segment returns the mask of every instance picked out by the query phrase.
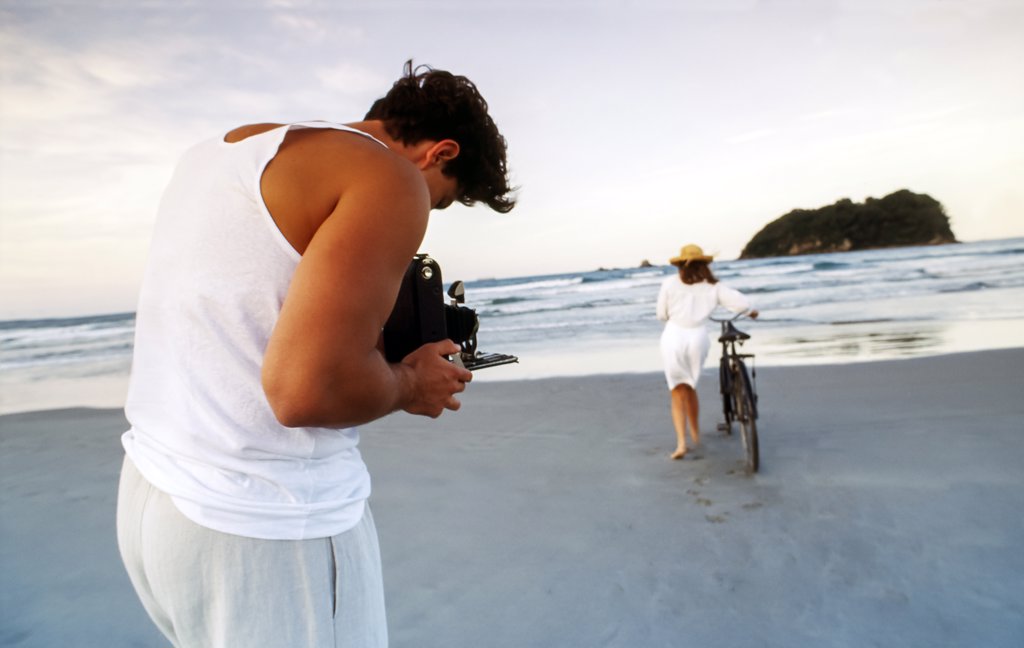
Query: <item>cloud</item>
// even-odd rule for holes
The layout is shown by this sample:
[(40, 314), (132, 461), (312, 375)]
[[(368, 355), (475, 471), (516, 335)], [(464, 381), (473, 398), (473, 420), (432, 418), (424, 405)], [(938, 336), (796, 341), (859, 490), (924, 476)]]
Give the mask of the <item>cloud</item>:
[(157, 45), (137, 37), (109, 39), (76, 48), (58, 41), (38, 38), (9, 29), (0, 34), (0, 71), (3, 81), (0, 119), (4, 127), (70, 120), (80, 123), (82, 119), (96, 117), (111, 119), (124, 110), (126, 100), (139, 96), (138, 92), (183, 84), (189, 75), (188, 59), (201, 50), (201, 45), (187, 38), (165, 37)]
[(77, 62), (82, 69), (94, 78), (106, 85), (118, 88), (125, 88), (151, 86), (161, 82), (162, 78), (157, 77), (151, 73), (146, 63), (135, 58), (108, 52), (97, 51), (78, 57)]
[(281, 27), (299, 37), (314, 42), (320, 42), (328, 35), (328, 28), (320, 22), (311, 18), (289, 13), (276, 13), (272, 19), (273, 23)]
[(307, 47), (312, 44), (321, 44), (328, 40), (351, 45), (356, 45), (364, 42), (365, 34), (364, 29), (337, 20), (329, 13), (324, 12), (323, 7), (319, 7), (315, 12), (305, 11), (301, 13), (289, 9), (302, 8), (285, 4), (280, 5), (289, 11), (274, 11), (270, 17), (270, 24), (272, 28), (278, 28)]
[(382, 76), (366, 68), (352, 63), (344, 62), (333, 66), (320, 68), (315, 71), (316, 77), (326, 89), (337, 91), (346, 95), (369, 96), (376, 96), (390, 86), (390, 81)]
[(731, 144), (743, 143), (767, 138), (773, 136), (779, 132), (778, 129), (770, 128), (765, 128), (738, 134), (727, 138), (726, 141)]
[(847, 107), (827, 109), (799, 115), (795, 118), (799, 121), (810, 122), (844, 119), (857, 115), (861, 111), (849, 106), (845, 106)]
[[(664, 253), (665, 241), (696, 237), (729, 255), (766, 220), (798, 205), (822, 205), (844, 195), (880, 195), (904, 185), (935, 194), (963, 219), (964, 235), (989, 215), (1019, 204), (1019, 193), (980, 210), (977, 196), (1007, 195), (1020, 173), (1022, 87), (1007, 80), (1020, 77), (1019, 0), (926, 1), (826, 0), (821, 8), (794, 0), (638, 0), (544, 2), (540, 0), (261, 0), (111, 2), (104, 0), (9, 0), (0, 11), (0, 285), (22, 286), (26, 307), (77, 310), (54, 301), (61, 289), (31, 277), (61, 280), (51, 259), (100, 267), (95, 276), (136, 278), (146, 233), (176, 158), (191, 143), (245, 122), (356, 118), (390, 86), (401, 60), (459, 61), (458, 68), (479, 83), (510, 146), (510, 163), (523, 190), (521, 206), (509, 217), (481, 217), (485, 209), (436, 217), (429, 247), (459, 276), (517, 274), (611, 263), (608, 239), (624, 263)], [(568, 255), (555, 227), (592, 233)], [(504, 245), (488, 247), (487, 266), (467, 240), (500, 240)], [(0, 298), (0, 317), (14, 307)], [(625, 127), (621, 115), (642, 113)], [(521, 249), (536, 250), (524, 263)]]

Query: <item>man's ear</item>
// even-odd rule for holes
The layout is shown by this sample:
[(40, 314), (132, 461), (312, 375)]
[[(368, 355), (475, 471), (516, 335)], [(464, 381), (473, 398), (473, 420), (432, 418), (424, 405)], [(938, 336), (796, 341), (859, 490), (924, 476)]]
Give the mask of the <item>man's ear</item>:
[(460, 151), (459, 143), (451, 139), (445, 139), (436, 143), (428, 149), (426, 156), (426, 161), (428, 165), (442, 165), (457, 157)]

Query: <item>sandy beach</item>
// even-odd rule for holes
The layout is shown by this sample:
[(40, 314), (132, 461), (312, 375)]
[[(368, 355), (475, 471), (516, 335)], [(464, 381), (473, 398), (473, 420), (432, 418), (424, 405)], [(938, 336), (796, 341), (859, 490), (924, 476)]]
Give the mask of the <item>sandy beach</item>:
[[(715, 432), (717, 383), (709, 372), (700, 386), (705, 444), (694, 456), (674, 463), (666, 458), (674, 443), (663, 377), (653, 373), (475, 384), (464, 396), (464, 410), (435, 421), (397, 414), (363, 428), (363, 452), (374, 478), (372, 505), (382, 543), (392, 645), (398, 648), (468, 647), (883, 646), (1021, 646), (1024, 632), (1024, 349), (836, 366), (760, 368), (762, 472), (750, 478), (740, 470), (740, 441)], [(24, 647), (166, 646), (135, 598), (116, 552), (114, 512), (124, 418), (120, 410), (73, 409), (0, 416), (0, 645)]]

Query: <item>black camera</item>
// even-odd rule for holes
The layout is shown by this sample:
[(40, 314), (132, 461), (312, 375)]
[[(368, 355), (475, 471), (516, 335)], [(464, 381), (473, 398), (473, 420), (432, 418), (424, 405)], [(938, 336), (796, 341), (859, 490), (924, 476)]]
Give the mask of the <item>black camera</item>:
[(475, 310), (462, 305), (465, 300), (465, 290), (462, 281), (455, 281), (448, 290), (451, 304), (445, 303), (440, 266), (434, 259), (425, 254), (418, 254), (413, 258), (404, 275), (395, 306), (383, 329), (385, 356), (390, 363), (399, 362), (407, 355), (426, 343), (449, 339), (460, 345), (461, 351), (451, 359), (472, 371), (488, 367), (517, 362), (519, 358), (506, 354), (482, 353), (477, 350), (477, 336), (479, 321)]

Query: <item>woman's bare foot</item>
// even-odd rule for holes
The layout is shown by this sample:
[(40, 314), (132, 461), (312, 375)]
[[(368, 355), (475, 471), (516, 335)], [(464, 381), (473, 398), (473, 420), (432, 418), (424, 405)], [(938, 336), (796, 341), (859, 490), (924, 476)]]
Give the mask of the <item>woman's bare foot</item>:
[(681, 459), (685, 456), (687, 452), (687, 448), (677, 448), (670, 456), (671, 459), (676, 460)]

